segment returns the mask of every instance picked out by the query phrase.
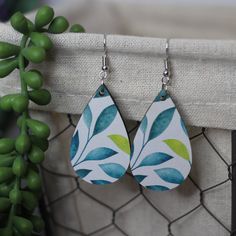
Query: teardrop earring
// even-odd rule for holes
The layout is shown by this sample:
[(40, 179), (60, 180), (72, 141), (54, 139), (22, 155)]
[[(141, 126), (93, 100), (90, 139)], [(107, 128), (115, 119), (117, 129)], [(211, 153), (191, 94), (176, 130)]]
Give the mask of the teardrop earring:
[(168, 56), (169, 44), (167, 39), (166, 46), (166, 57), (164, 61), (165, 70), (164, 71), (162, 81), (162, 89), (159, 93), (143, 118), (135, 136), (132, 150), (132, 154), (130, 166), (132, 173), (137, 181), (142, 185), (148, 189), (159, 191), (164, 191), (172, 189), (183, 183), (183, 182), (187, 177), (191, 169), (192, 161), (191, 145), (190, 142), (185, 125), (180, 115), (167, 90), (170, 81), (169, 60)]
[(107, 88), (104, 84), (104, 80), (108, 79), (109, 73), (106, 42), (106, 37), (104, 34), (104, 54), (102, 58), (102, 70), (100, 73), (101, 84), (85, 108), (74, 132), (72, 139), (70, 151), (70, 158), (73, 167), (78, 176), (87, 182), (93, 184), (108, 184), (116, 181), (124, 175), (129, 165), (130, 159), (130, 144), (127, 132), (119, 111)]

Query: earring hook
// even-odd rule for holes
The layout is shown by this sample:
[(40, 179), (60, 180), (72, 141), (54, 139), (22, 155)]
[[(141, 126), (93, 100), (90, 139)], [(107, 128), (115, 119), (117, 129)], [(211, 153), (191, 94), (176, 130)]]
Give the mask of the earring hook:
[(170, 82), (170, 72), (169, 57), (169, 39), (166, 40), (165, 48), (165, 52), (166, 56), (165, 54), (164, 65), (164, 69), (162, 81), (162, 89), (167, 90), (167, 88)]
[(106, 79), (109, 75), (108, 57), (107, 56), (107, 43), (106, 34), (104, 34), (103, 43), (104, 55), (102, 57), (102, 69), (99, 75), (100, 75), (101, 83), (102, 84), (104, 84), (104, 79)]

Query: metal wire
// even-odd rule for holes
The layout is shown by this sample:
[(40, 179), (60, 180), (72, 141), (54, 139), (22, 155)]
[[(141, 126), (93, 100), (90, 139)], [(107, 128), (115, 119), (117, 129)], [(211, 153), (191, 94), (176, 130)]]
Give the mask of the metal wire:
[[(200, 132), (194, 136), (190, 138), (192, 142), (197, 138), (201, 137), (205, 140), (215, 153), (217, 158), (225, 165), (228, 174), (228, 178), (214, 185), (204, 189), (201, 188), (193, 178), (189, 175), (189, 179), (198, 191), (199, 197), (199, 204), (197, 204), (187, 211), (181, 215), (173, 219), (170, 218), (156, 206), (148, 197), (143, 190), (141, 186), (137, 185), (139, 190), (137, 194), (118, 207), (117, 208), (113, 208), (95, 197), (82, 188), (78, 178), (74, 176), (68, 174), (59, 173), (49, 169), (42, 165), (41, 170), (56, 176), (59, 178), (71, 178), (76, 182), (76, 187), (70, 191), (65, 193), (64, 194), (49, 202), (46, 195), (44, 196), (47, 202), (48, 202), (45, 206), (47, 210), (47, 217), (49, 217), (55, 225), (64, 229), (77, 235), (86, 236), (91, 236), (104, 231), (110, 228), (115, 227), (122, 235), (129, 236), (117, 223), (117, 214), (129, 205), (134, 201), (139, 198), (143, 198), (156, 212), (158, 214), (167, 222), (167, 226), (168, 236), (178, 236), (173, 231), (173, 225), (196, 211), (200, 208), (203, 208), (222, 228), (227, 233), (231, 236), (236, 235), (236, 231), (233, 231), (224, 224), (216, 214), (212, 212), (210, 208), (206, 205), (205, 200), (205, 194), (208, 192), (218, 188), (223, 185), (229, 182), (232, 182), (232, 169), (236, 164), (235, 162), (229, 163), (220, 153), (210, 139), (207, 134), (207, 130), (203, 127)], [(105, 208), (112, 213), (112, 217), (109, 224), (103, 225), (99, 228), (94, 231), (89, 233), (85, 233), (75, 229), (69, 227), (60, 222), (56, 221), (51, 211), (51, 207), (56, 203), (58, 203), (64, 199), (69, 197), (76, 192), (77, 191), (83, 194), (87, 197), (96, 202)], [(52, 141), (58, 137), (71, 127), (75, 127), (71, 116), (67, 115), (69, 124), (57, 134), (49, 140)], [(129, 132), (130, 134), (136, 130), (139, 125), (139, 121)], [(133, 179), (133, 176), (129, 173), (126, 175)]]

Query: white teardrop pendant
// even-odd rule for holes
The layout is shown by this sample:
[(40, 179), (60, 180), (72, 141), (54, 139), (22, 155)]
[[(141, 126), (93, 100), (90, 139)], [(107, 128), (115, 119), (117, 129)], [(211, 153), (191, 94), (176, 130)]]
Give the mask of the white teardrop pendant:
[(84, 110), (73, 135), (71, 144), (70, 153), (71, 162), (74, 169), (78, 176), (89, 183), (96, 184), (107, 184), (115, 182), (124, 175), (129, 165), (130, 159), (130, 144), (126, 128), (117, 107), (114, 102), (108, 90), (105, 85), (101, 85), (89, 102)]
[(133, 143), (130, 167), (135, 179), (142, 185), (148, 189), (159, 191), (164, 191), (172, 189), (182, 184), (187, 177), (191, 169), (192, 161), (192, 155), (190, 142), (185, 125), (178, 111), (169, 94), (163, 89), (158, 95), (144, 117), (138, 129)]

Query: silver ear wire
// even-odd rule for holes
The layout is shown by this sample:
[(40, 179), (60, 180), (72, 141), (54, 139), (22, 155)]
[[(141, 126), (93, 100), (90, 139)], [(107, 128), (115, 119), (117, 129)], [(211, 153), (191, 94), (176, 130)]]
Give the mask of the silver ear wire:
[(101, 84), (104, 84), (104, 79), (106, 79), (109, 75), (108, 57), (107, 56), (107, 43), (106, 36), (104, 33), (103, 43), (104, 55), (102, 57), (102, 69), (100, 73)]
[(162, 89), (167, 90), (168, 86), (170, 82), (170, 70), (169, 55), (169, 39), (167, 39), (166, 42), (165, 50), (166, 56), (164, 60), (164, 70), (162, 80)]

